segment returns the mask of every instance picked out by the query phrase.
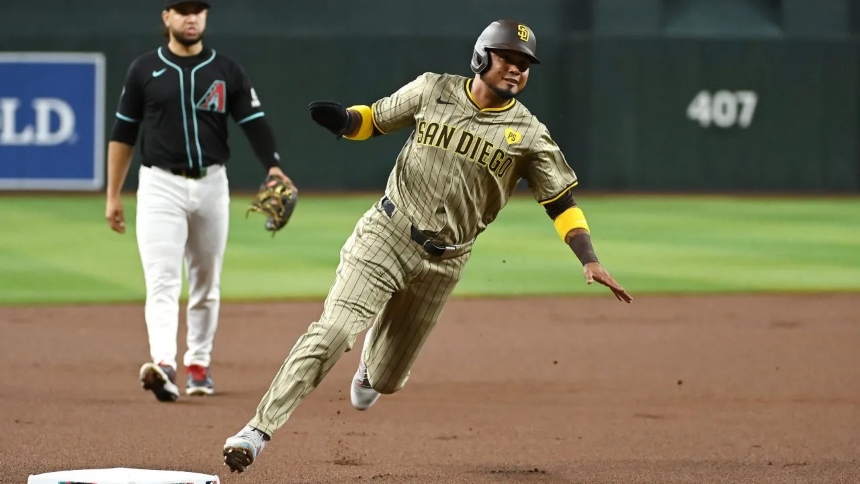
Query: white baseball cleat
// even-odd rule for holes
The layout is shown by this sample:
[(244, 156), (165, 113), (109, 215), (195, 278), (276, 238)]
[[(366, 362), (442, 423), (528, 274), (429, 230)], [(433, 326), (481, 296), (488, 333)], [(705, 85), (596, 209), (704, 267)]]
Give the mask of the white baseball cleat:
[(351, 402), (354, 408), (358, 410), (363, 411), (373, 406), (382, 394), (373, 389), (369, 381), (366, 365), (361, 361), (357, 371), (353, 378), (350, 392)]
[(255, 461), (258, 456), (265, 446), (269, 438), (266, 434), (250, 426), (246, 425), (243, 429), (233, 436), (227, 439), (223, 448), (224, 464), (231, 468), (231, 472), (242, 472)]
[(179, 389), (176, 383), (176, 372), (172, 367), (162, 364), (146, 363), (140, 368), (139, 377), (143, 390), (152, 391), (157, 399), (162, 402), (171, 402), (176, 401), (179, 397)]

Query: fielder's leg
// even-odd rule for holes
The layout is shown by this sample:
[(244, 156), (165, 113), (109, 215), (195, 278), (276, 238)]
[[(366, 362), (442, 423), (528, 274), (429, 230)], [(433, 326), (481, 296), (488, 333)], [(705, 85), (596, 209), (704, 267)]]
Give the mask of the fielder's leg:
[(149, 340), (151, 363), (144, 364), (140, 371), (142, 387), (153, 392), (159, 401), (174, 401), (180, 394), (175, 380), (179, 301), (181, 290), (183, 253), (188, 233), (186, 215), (187, 202), (184, 179), (158, 169), (141, 167), (139, 177), (139, 184), (137, 192), (136, 234), (146, 287), (145, 318)]
[(189, 216), (189, 234), (185, 251), (186, 268), (189, 282), (189, 297), (187, 311), (187, 349), (183, 362), (186, 369), (186, 395), (213, 395), (214, 385), (210, 372), (211, 354), (219, 320), (220, 300), (220, 284), (223, 260), (227, 242), (229, 221), (229, 190), (226, 170), (219, 167), (205, 177), (189, 184), (189, 202), (191, 209)]
[(268, 439), (286, 422), (299, 403), (318, 386), (343, 353), (351, 349), (358, 334), (367, 328), (397, 290), (404, 286), (407, 271), (401, 254), (408, 251), (412, 242), (404, 232), (394, 228), (377, 205), (366, 212), (341, 250), (340, 261), (336, 271), (336, 279), (327, 296), (321, 318), (310, 325), (306, 333), (298, 339), (261, 401), (254, 416), (240, 432), (227, 439), (224, 448), (225, 463), (234, 471), (241, 472), (254, 461)]

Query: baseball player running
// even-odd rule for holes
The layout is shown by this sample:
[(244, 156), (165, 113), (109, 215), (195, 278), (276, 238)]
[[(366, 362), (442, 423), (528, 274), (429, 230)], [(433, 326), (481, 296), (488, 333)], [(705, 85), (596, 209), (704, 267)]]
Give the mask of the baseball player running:
[(585, 281), (605, 284), (620, 301), (631, 302), (632, 298), (601, 265), (592, 246), (588, 224), (571, 191), (578, 179), (544, 125), (514, 98), (525, 88), (532, 63), (537, 65), (535, 33), (522, 23), (503, 19), (490, 24), (477, 39), (471, 63), (474, 78), (427, 72), (372, 105), (355, 105), (346, 109), (334, 102), (316, 101), (309, 105), (312, 119), (336, 135), (352, 140), (365, 140), (409, 127), (414, 129), (397, 158), (382, 199), (365, 213), (341, 250), (335, 281), (326, 299), (321, 317), (298, 339), (246, 426), (225, 441), (223, 449), (224, 462), (232, 471), (242, 472), (255, 461), (275, 431), (284, 425), (298, 404), (317, 387), (343, 353), (350, 351), (359, 333), (367, 329), (358, 369), (351, 383), (351, 404), (360, 411), (370, 408), (384, 394), (392, 394), (405, 386), (413, 364), (469, 260), (474, 241), (496, 217), (516, 189), (519, 179), (525, 179), (534, 197), (545, 209), (558, 233), (582, 263)]
[(159, 401), (173, 401), (180, 397), (176, 377), (178, 310), (184, 260), (189, 283), (187, 349), (183, 362), (187, 372), (185, 393), (191, 395), (210, 395), (215, 392), (210, 365), (219, 312), (221, 268), (227, 240), (229, 217), (229, 191), (225, 166), (229, 157), (227, 121), (231, 116), (243, 129), (259, 159), (269, 173), (292, 185), (279, 166), (279, 158), (272, 131), (249, 79), (239, 64), (202, 44), (210, 1), (167, 0), (162, 15), (168, 43), (133, 60), (128, 70), (108, 148), (107, 221), (114, 231), (124, 235), (126, 228), (120, 193), (132, 159), (134, 145), (141, 132), (139, 184), (137, 191), (136, 234), (146, 286), (145, 318), (152, 362), (142, 365), (139, 376), (143, 388), (152, 392)]

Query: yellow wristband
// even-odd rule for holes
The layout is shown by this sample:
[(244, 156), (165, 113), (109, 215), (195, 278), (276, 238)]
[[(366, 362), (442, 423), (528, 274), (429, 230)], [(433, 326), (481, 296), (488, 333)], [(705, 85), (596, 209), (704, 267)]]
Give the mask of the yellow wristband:
[(567, 234), (572, 230), (576, 228), (582, 228), (591, 233), (583, 212), (579, 207), (570, 207), (553, 220), (554, 226), (562, 241), (564, 241)]
[(373, 117), (371, 108), (366, 105), (356, 105), (348, 108), (348, 110), (353, 110), (359, 113), (362, 117), (362, 121), (358, 131), (354, 136), (345, 136), (343, 137), (352, 140), (365, 140), (371, 137), (373, 133)]

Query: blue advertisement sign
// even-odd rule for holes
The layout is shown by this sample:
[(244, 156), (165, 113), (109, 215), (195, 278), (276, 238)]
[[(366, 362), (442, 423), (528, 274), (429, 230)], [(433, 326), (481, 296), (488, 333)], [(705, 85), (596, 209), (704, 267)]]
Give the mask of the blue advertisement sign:
[(16, 53), (0, 52), (0, 190), (102, 190), (104, 182), (104, 109), (105, 59), (102, 53)]

